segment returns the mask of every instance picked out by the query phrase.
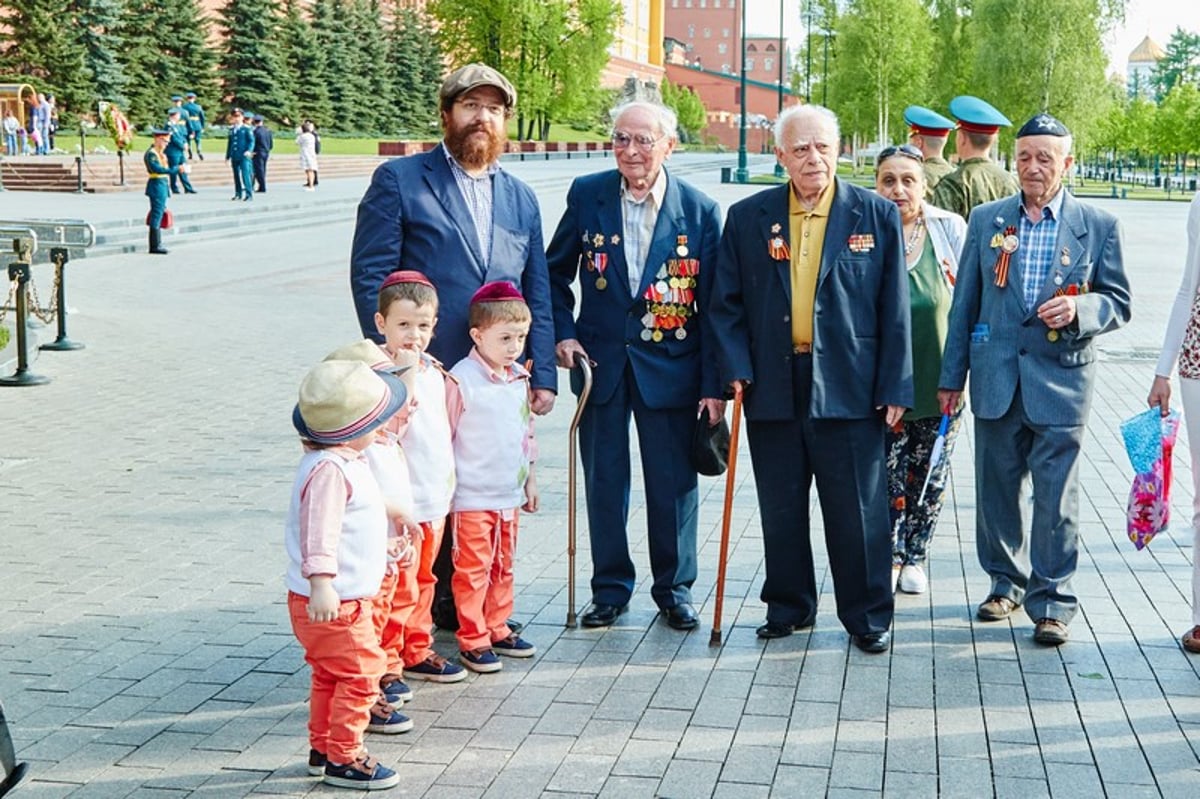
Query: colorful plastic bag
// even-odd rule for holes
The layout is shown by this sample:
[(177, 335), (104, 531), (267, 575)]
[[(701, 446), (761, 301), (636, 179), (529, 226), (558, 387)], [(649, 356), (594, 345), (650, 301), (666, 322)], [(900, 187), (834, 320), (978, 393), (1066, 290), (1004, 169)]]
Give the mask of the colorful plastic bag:
[(1136, 549), (1141, 550), (1159, 533), (1167, 529), (1170, 513), (1171, 461), (1181, 415), (1173, 410), (1164, 418), (1158, 408), (1151, 408), (1121, 423), (1121, 432), (1135, 474), (1127, 503), (1127, 532)]

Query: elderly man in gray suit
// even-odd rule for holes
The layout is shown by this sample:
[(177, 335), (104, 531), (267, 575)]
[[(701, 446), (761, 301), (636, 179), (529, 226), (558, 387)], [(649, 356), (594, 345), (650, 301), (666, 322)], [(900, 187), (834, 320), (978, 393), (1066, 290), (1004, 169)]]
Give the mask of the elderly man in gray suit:
[[(1117, 220), (1108, 213), (1077, 201), (1061, 184), (1072, 163), (1072, 136), (1062, 123), (1045, 113), (1033, 117), (1017, 132), (1016, 149), (1020, 194), (977, 207), (971, 217), (952, 306), (938, 396), (943, 409), (957, 408), (969, 369), (976, 438), (977, 550), (980, 563), (991, 578), (991, 592), (978, 608), (977, 617), (988, 622), (1006, 618), (1022, 604), (1035, 624), (1034, 640), (1047, 646), (1064, 644), (1079, 601), (1070, 588), (1078, 559), (1078, 460), (1096, 374), (1096, 336), (1122, 326), (1130, 317), (1130, 290), (1123, 266), (1121, 237)], [(1033, 507), (1029, 534), (1023, 521), (1021, 490), (1027, 475), (1032, 479)]]

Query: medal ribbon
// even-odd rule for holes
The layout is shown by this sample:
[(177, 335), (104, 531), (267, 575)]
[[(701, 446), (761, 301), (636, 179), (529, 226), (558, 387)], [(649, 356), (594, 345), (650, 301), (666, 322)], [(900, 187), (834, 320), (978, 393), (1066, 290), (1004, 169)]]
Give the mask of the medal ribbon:
[[(1011, 252), (1005, 250), (1002, 244), (994, 269), (995, 273), (994, 284), (998, 287), (1002, 288), (1006, 287), (1010, 268)], [(1004, 234), (1005, 238), (1016, 234), (1016, 226), (1010, 226), (1005, 229)]]

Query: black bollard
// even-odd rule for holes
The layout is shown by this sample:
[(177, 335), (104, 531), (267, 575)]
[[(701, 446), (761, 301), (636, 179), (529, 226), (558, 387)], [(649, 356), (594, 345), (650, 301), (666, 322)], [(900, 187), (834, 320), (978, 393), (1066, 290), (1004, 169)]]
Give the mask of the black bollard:
[(28, 263), (15, 262), (8, 265), (9, 280), (18, 282), (15, 311), (17, 315), (15, 323), (17, 336), (18, 366), (14, 374), (7, 377), (0, 377), (0, 386), (30, 386), (48, 383), (49, 378), (32, 374), (28, 372), (27, 338), (27, 323), (28, 283), (30, 279), (30, 267)]
[(126, 186), (125, 177), (125, 170), (124, 165), (125, 151), (118, 149), (119, 171), (119, 186)]
[(77, 185), (75, 193), (84, 193), (82, 171), (82, 166), (83, 160), (82, 156), (78, 156), (75, 158), (77, 170)]
[(81, 343), (72, 341), (68, 338), (66, 328), (67, 307), (65, 295), (65, 280), (64, 267), (69, 259), (67, 248), (52, 248), (50, 252), (51, 259), (55, 265), (55, 303), (57, 311), (57, 336), (54, 342), (41, 345), (40, 350), (47, 351), (69, 351), (82, 349), (86, 346)]

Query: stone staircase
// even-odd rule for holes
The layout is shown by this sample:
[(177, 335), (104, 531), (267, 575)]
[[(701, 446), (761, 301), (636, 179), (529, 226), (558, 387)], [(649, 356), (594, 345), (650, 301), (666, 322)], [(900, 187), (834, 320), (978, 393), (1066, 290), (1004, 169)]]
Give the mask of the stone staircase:
[[(0, 177), (7, 190), (75, 192), (78, 186), (77, 169), (73, 156), (23, 156), (0, 160)], [(125, 185), (120, 184), (120, 162), (115, 154), (89, 155), (83, 163), (83, 191), (87, 193), (103, 193), (127, 191), (142, 192), (145, 187), (145, 170), (142, 164), (142, 153), (136, 153), (125, 158)], [(197, 187), (232, 187), (231, 167), (223, 159), (223, 150), (208, 154), (205, 160), (191, 160), (190, 181)], [(330, 156), (319, 158), (321, 177), (325, 179), (368, 175), (387, 158), (368, 156)], [(271, 157), (268, 166), (268, 190), (273, 183), (304, 183), (304, 174), (294, 153)]]

